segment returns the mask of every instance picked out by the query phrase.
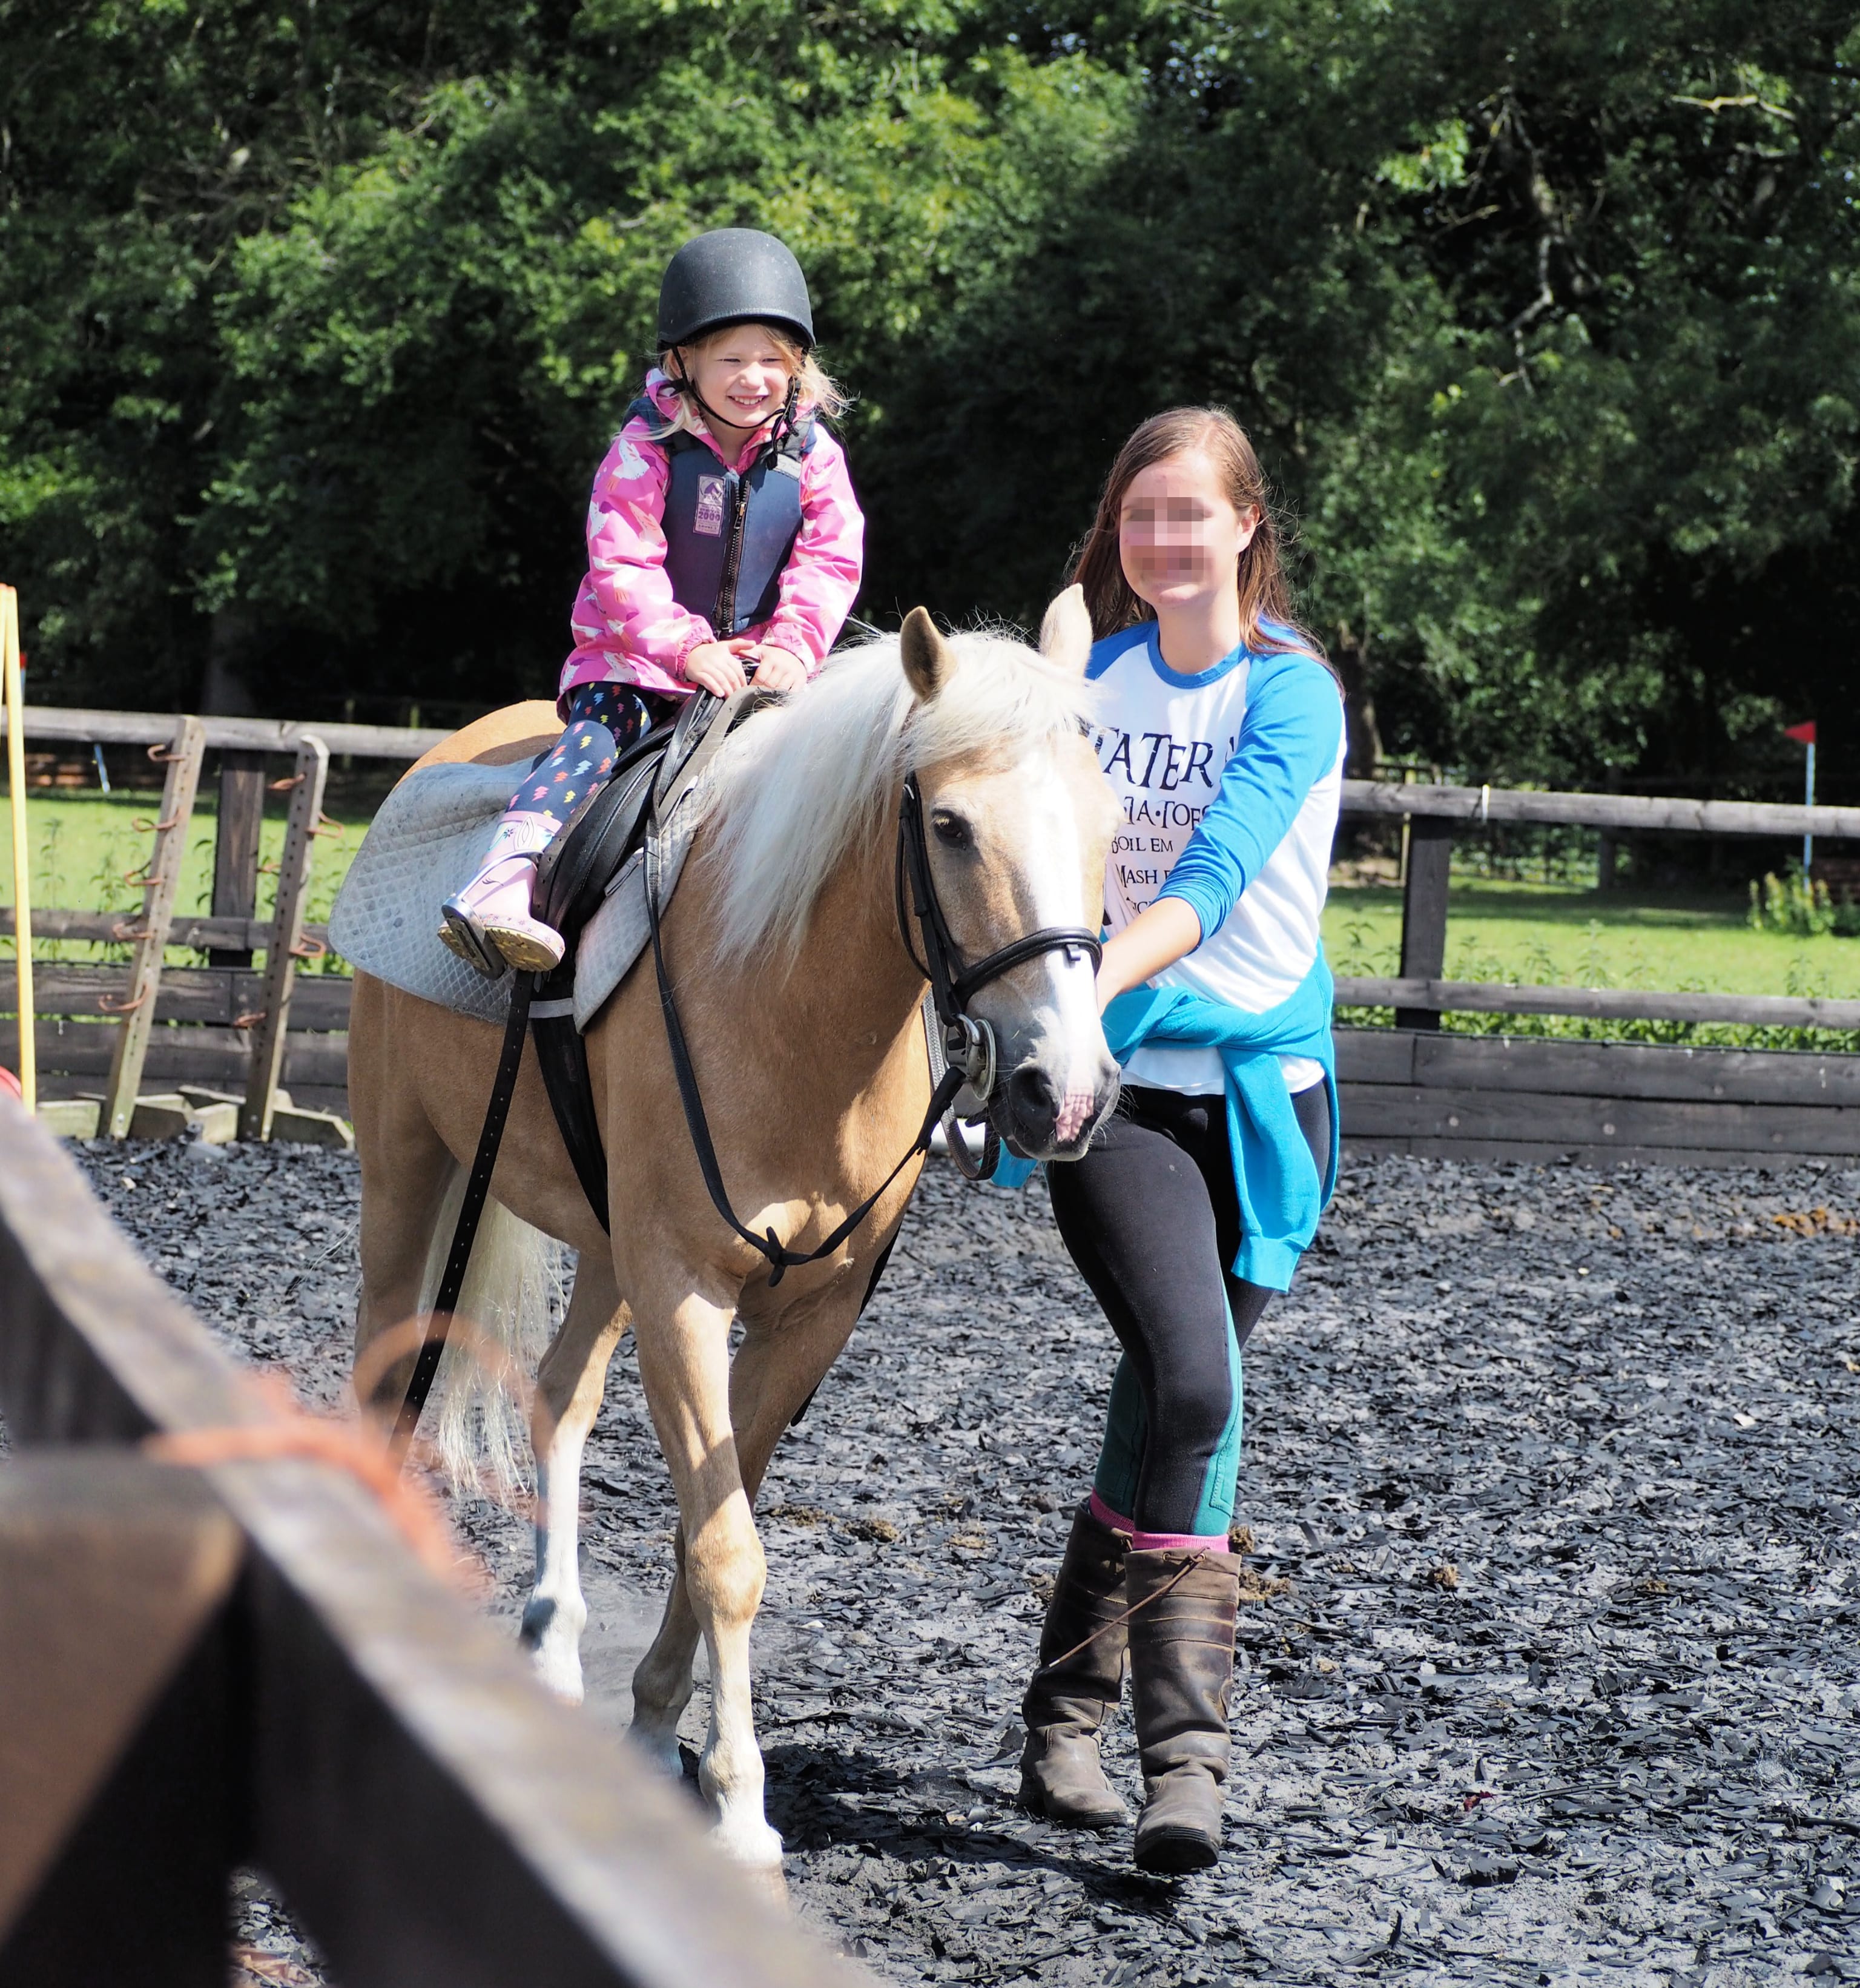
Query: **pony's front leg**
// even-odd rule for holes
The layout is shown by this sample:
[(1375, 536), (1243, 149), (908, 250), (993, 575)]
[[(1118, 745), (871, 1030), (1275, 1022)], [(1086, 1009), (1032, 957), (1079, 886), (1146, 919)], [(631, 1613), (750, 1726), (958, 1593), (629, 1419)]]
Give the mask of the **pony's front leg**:
[(711, 1726), (699, 1765), (699, 1783), (717, 1811), (716, 1840), (725, 1853), (747, 1865), (779, 1869), (783, 1846), (764, 1814), (764, 1770), (754, 1727), (749, 1668), (749, 1635), (766, 1582), (766, 1563), (742, 1480), (730, 1421), (728, 1334), (734, 1307), (732, 1298), (694, 1293), (657, 1307), (641, 1298), (635, 1312), (635, 1331), (644, 1391), (677, 1493), (685, 1546), (681, 1587), (708, 1650), (712, 1677)]
[[(754, 1320), (730, 1369), (730, 1413), (740, 1473), (752, 1505), (780, 1439), (840, 1353), (857, 1321), (862, 1282), (838, 1284), (802, 1300), (778, 1317)], [(687, 1591), (684, 1534), (681, 1525), (675, 1543), (677, 1568), (656, 1638), (635, 1671), (633, 1682), (634, 1717), (629, 1736), (662, 1770), (676, 1777), (682, 1770), (677, 1728), (693, 1692), (692, 1663), (702, 1633)]]
[(579, 1643), (588, 1614), (579, 1578), (579, 1475), (585, 1443), (599, 1411), (608, 1365), (626, 1322), (610, 1261), (590, 1250), (580, 1256), (567, 1315), (539, 1368), (531, 1418), (532, 1439), (537, 1467), (535, 1584), (522, 1620), (521, 1641), (532, 1652), (538, 1675), (551, 1691), (570, 1702), (580, 1703), (583, 1694)]

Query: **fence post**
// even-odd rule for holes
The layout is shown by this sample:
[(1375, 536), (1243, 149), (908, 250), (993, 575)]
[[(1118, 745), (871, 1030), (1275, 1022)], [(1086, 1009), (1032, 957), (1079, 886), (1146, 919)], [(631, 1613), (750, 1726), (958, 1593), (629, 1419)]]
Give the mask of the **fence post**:
[[(1436, 981), (1443, 976), (1448, 905), (1448, 888), (1454, 824), (1443, 816), (1419, 815), (1409, 818), (1407, 868), (1404, 891), (1399, 977)], [(1397, 1009), (1395, 1016), (1397, 1027), (1419, 1030), (1438, 1030), (1441, 1016), (1437, 1009)]]
[[(220, 757), (218, 813), (211, 908), (212, 915), (250, 920), (255, 918), (265, 791), (265, 757), (261, 752), (227, 750)], [(209, 950), (210, 965), (249, 969), (253, 958), (250, 948), (215, 948)]]
[(107, 1137), (127, 1137), (134, 1114), (153, 1023), (165, 949), (204, 754), (204, 729), (198, 717), (181, 718), (166, 754), (167, 768), (152, 854), (146, 871), (144, 904), (133, 959), (130, 987), (124, 1002), (100, 1128)]
[(276, 908), (268, 943), (260, 1015), (254, 1027), (252, 1062), (240, 1122), (241, 1138), (262, 1140), (270, 1138), (276, 1090), (282, 1071), (297, 949), (302, 943), (304, 908), (316, 827), (321, 814), (328, 765), (328, 751), (322, 739), (306, 735), (299, 746), (278, 881)]

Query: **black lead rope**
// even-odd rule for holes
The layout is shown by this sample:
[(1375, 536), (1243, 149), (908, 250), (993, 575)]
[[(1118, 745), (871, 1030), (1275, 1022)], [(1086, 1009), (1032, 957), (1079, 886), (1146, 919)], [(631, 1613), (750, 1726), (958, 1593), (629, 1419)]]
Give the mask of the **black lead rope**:
[(458, 1303), (520, 1067), (527, 1033), (530, 1006), (538, 975), (520, 972), (514, 975), (509, 1016), (491, 1094), (438, 1291), (426, 1321), (425, 1333), (396, 1422), (393, 1442), (398, 1450), (411, 1442), (433, 1385), (453, 1315)]
[(769, 1287), (778, 1286), (789, 1269), (817, 1263), (836, 1252), (862, 1222), (911, 1160), (928, 1151), (933, 1131), (966, 1080), (964, 1071), (952, 1065), (934, 1090), (918, 1134), (884, 1181), (811, 1252), (795, 1252), (783, 1246), (772, 1226), (759, 1237), (738, 1218), (728, 1197), (665, 962), (660, 921), (657, 795), (649, 806), (643, 879), (656, 976), (669, 1046), (688, 1131), (706, 1188), (718, 1213), (737, 1236), (759, 1253), (770, 1265)]

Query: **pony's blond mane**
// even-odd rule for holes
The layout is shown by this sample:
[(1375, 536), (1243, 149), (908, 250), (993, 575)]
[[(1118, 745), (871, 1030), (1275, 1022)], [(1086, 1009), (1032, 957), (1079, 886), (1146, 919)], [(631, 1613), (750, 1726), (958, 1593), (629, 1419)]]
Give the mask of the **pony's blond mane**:
[(976, 754), (1018, 759), (1060, 734), (1076, 733), (1091, 709), (1091, 688), (1077, 674), (1050, 663), (1022, 641), (999, 633), (969, 632), (945, 637), (955, 663), (935, 699), (919, 705), (903, 674), (898, 635), (883, 635), (837, 654), (807, 688), (747, 724), (719, 756), (708, 857), (722, 874), (712, 941), (719, 964), (739, 963), (759, 952), (780, 967), (795, 962), (816, 898), (848, 850), (876, 833), (898, 786), (911, 769)]

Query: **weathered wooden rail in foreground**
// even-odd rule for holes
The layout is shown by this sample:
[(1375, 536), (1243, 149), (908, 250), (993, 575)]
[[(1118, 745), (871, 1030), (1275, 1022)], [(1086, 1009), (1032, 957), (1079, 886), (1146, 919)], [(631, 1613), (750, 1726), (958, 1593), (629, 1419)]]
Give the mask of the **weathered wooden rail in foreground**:
[(15, 1448), (0, 1472), (0, 1987), (222, 1988), (227, 1977), (228, 1875), (247, 1861), (269, 1874), (346, 1988), (850, 1988), (871, 1980), (781, 1916), (704, 1841), (694, 1808), (585, 1718), (548, 1697), (505, 1638), (424, 1570), (355, 1480), (305, 1459), (228, 1462), (196, 1472), (148, 1461), (135, 1446), (145, 1436), (260, 1423), (270, 1415), (198, 1320), (140, 1264), (52, 1138), (0, 1097), (0, 1408)]

